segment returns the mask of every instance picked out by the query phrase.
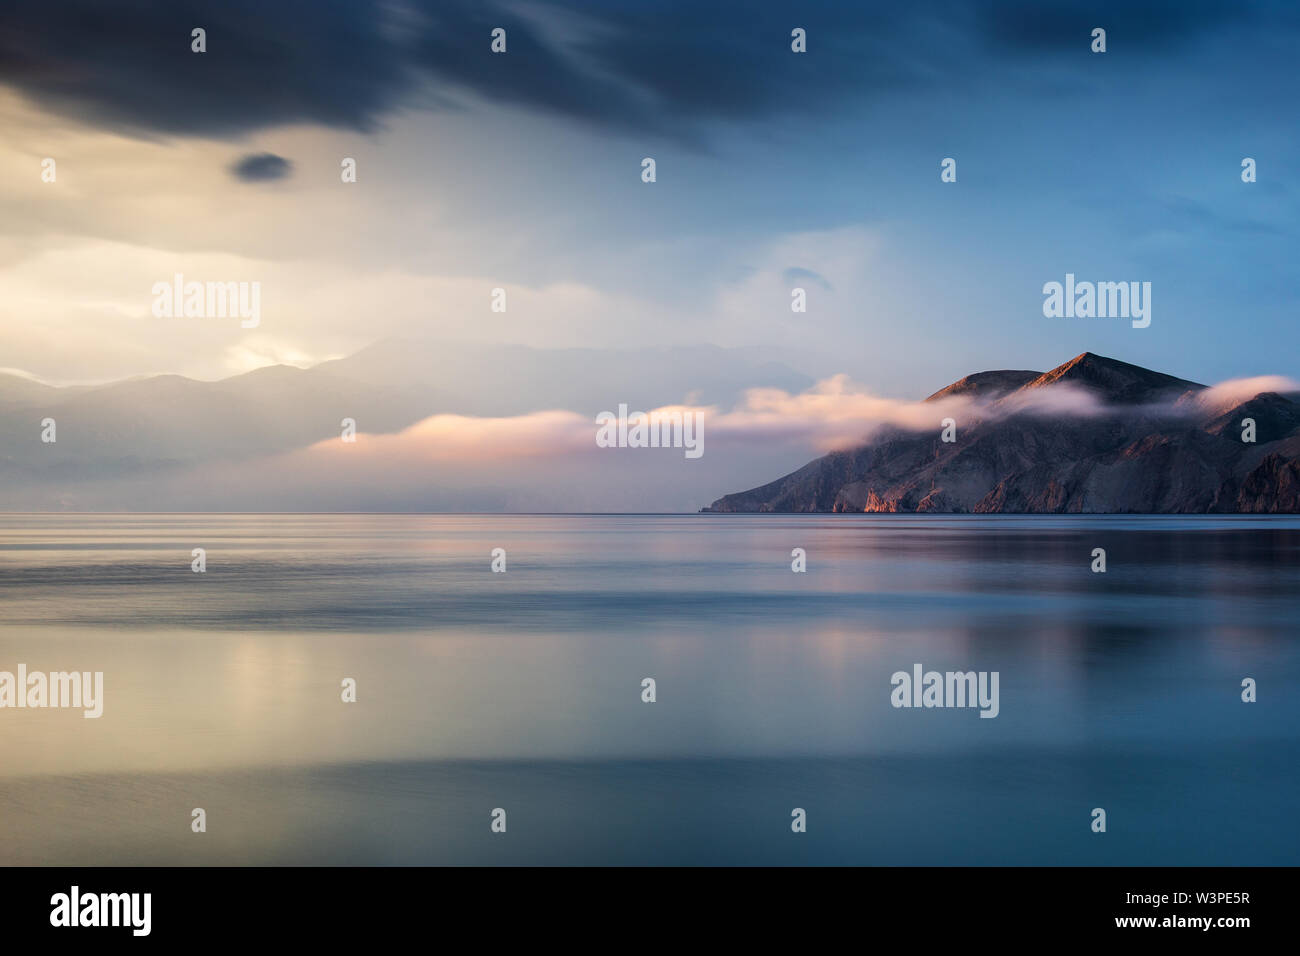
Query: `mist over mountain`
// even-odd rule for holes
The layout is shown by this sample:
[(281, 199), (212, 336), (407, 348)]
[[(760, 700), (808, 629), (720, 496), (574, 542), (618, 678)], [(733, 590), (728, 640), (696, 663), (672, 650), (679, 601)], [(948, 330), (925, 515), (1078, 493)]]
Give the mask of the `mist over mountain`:
[[(975, 373), (936, 392), (925, 401), (937, 405), (933, 429), (919, 430), (885, 425), (859, 446), (825, 455), (775, 481), (718, 499), (705, 512), (1128, 513), (1292, 513), (1300, 511), (1300, 407), (1294, 395), (1237, 386), (1214, 388), (1091, 353), (1084, 353), (1048, 372), (1004, 370)], [(940, 410), (955, 423), (954, 441), (943, 441)], [(1242, 440), (1248, 419), (1254, 422), (1254, 442)]]

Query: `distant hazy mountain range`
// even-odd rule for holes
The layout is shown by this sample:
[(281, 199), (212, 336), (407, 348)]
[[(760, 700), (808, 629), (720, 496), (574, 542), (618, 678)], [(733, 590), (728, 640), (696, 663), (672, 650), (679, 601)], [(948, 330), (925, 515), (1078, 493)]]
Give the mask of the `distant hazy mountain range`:
[[(799, 392), (813, 383), (812, 378), (754, 352), (708, 346), (641, 350), (539, 349), (517, 346), (485, 346), (413, 339), (382, 341), (351, 356), (305, 369), (275, 365), (210, 383), (167, 374), (100, 385), (58, 388), (0, 372), (0, 479), (36, 481), (63, 479), (101, 481), (117, 477), (156, 475), (159, 469), (213, 462), (234, 462), (289, 452), (338, 435), (342, 418), (354, 418), (360, 431), (372, 434), (395, 433), (431, 415), (506, 416), (559, 408), (592, 416), (623, 401), (638, 409), (684, 402), (730, 406), (750, 387), (764, 386)], [(57, 442), (42, 445), (40, 421), (48, 416), (56, 420)]]
[[(860, 447), (828, 454), (773, 482), (716, 500), (705, 512), (1127, 513), (1300, 513), (1300, 406), (1292, 394), (1236, 388), (1213, 388), (1086, 352), (1047, 373), (1016, 370), (988, 371), (967, 376), (926, 399), (937, 407), (933, 430), (919, 431), (886, 426)], [(953, 419), (955, 441), (942, 441), (941, 415)], [(1255, 442), (1246, 441), (1248, 420), (1253, 420)]]

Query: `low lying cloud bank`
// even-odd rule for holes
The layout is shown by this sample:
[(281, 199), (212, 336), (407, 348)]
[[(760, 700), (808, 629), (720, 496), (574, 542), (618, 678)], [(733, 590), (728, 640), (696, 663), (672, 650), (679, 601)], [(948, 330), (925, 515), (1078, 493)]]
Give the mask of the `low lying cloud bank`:
[[(1060, 383), (991, 399), (954, 395), (930, 401), (908, 401), (876, 395), (838, 374), (798, 394), (774, 388), (750, 389), (735, 407), (726, 411), (713, 406), (675, 405), (634, 412), (657, 420), (692, 415), (702, 421), (704, 439), (732, 447), (746, 442), (779, 441), (822, 453), (863, 443), (886, 427), (915, 431), (940, 428), (945, 417), (965, 424), (1018, 414), (1087, 417), (1116, 413), (1116, 407), (1104, 404), (1094, 392), (1072, 383)], [(551, 410), (510, 417), (490, 418), (437, 414), (395, 434), (358, 434), (355, 447), (332, 439), (313, 446), (310, 453), (336, 460), (362, 452), (400, 463), (441, 462), (462, 464), (567, 456), (595, 449), (598, 424), (592, 418), (565, 410)], [(1283, 376), (1261, 376), (1226, 381), (1173, 401), (1140, 407), (1146, 415), (1192, 416), (1219, 413), (1262, 392), (1300, 393), (1300, 383)]]

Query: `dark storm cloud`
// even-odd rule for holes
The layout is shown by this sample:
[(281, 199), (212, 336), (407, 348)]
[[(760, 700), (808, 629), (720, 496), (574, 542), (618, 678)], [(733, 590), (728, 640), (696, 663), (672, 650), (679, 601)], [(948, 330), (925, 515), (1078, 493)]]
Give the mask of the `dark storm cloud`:
[(251, 154), (242, 158), (231, 167), (231, 171), (234, 176), (244, 182), (261, 182), (279, 180), (287, 177), (291, 172), (292, 164), (284, 158), (271, 153)]
[(979, 4), (975, 19), (992, 48), (1021, 53), (1060, 53), (1072, 50), (1090, 54), (1091, 31), (1099, 26), (1107, 31), (1108, 53), (1155, 54), (1176, 48), (1179, 44), (1231, 22), (1240, 24), (1259, 19), (1293, 20), (1289, 3), (1225, 3), (1220, 0), (1144, 0), (1140, 3), (1121, 0), (1001, 0)]
[[(1233, 22), (1294, 20), (1287, 8), (1190, 0), (922, 0), (884, 5), (825, 0), (801, 3), (581, 0), (521, 5), (494, 0), (117, 0), (8, 0), (0, 9), (0, 81), (18, 88), (46, 108), (125, 132), (231, 136), (282, 123), (305, 121), (366, 131), (432, 81), (440, 94), (464, 90), (497, 102), (565, 115), (603, 126), (660, 131), (686, 138), (711, 120), (753, 120), (784, 112), (826, 112), (912, 86), (988, 79), (1012, 58), (1086, 48), (1092, 26), (1105, 26), (1114, 49), (1164, 51), (1222, 24), (1229, 8)], [(500, 25), (508, 31), (508, 54), (489, 53), (490, 30)], [(807, 29), (809, 54), (790, 53), (790, 29)], [(207, 53), (190, 52), (192, 28), (207, 30)]]
[[(310, 121), (338, 127), (366, 129), (409, 87), (409, 78), (383, 33), (384, 20), (373, 3), (300, 0), (113, 0), (8, 0), (0, 6), (0, 82), (13, 85), (48, 109), (126, 132), (231, 135), (280, 123)], [(206, 53), (191, 52), (191, 31), (198, 26), (206, 30)]]

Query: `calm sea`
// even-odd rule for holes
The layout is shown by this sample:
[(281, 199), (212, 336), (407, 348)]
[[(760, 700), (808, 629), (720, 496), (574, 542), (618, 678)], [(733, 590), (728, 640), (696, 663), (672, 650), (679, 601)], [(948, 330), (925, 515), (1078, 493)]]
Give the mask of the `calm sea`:
[[(1300, 864), (1300, 518), (971, 517), (718, 515), (661, 516), (0, 515), (0, 671), (103, 671), (103, 717), (85, 720), (80, 710), (0, 709), (0, 862), (10, 864)], [(999, 716), (984, 720), (977, 709), (891, 707), (892, 673), (927, 670), (998, 672)], [(792, 549), (806, 550), (807, 573), (792, 573)], [(1242, 679), (1256, 680), (1258, 702), (1242, 702)], [(1091, 832), (1093, 808), (1107, 811), (1106, 833)], [(206, 833), (191, 832), (192, 809), (206, 810)], [(506, 550), (506, 573), (489, 570), (494, 548)], [(1107, 572), (1091, 572), (1094, 548), (1106, 549)], [(206, 549), (206, 572), (192, 573), (192, 549)], [(806, 811), (807, 832), (791, 832), (793, 809)], [(356, 681), (356, 703), (340, 700), (345, 678)], [(506, 833), (491, 832), (494, 809), (505, 810)], [(655, 680), (656, 701), (642, 702), (643, 679)]]

